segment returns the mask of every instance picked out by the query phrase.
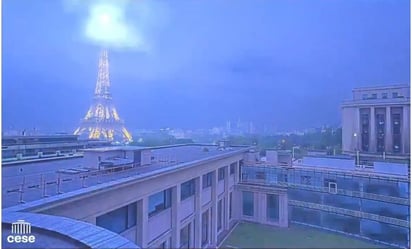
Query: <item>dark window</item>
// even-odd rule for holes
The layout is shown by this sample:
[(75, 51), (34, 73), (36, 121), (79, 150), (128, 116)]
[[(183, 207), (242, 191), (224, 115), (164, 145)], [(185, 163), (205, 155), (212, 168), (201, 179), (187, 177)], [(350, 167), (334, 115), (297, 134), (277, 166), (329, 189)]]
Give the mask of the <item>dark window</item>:
[(267, 194), (267, 219), (272, 222), (277, 222), (279, 219), (279, 195)]
[(217, 230), (220, 231), (222, 227), (222, 220), (223, 222), (222, 218), (223, 212), (222, 204), (222, 200), (221, 199), (218, 203), (217, 213), (218, 217), (217, 216), (217, 221), (218, 227), (217, 225)]
[(255, 193), (251, 192), (244, 191), (243, 193), (242, 191), (243, 201), (243, 215), (248, 216), (253, 216), (254, 214), (254, 194)]
[(362, 132), (361, 136), (362, 148), (363, 151), (368, 151), (369, 149), (369, 115), (367, 114), (362, 114), (361, 117), (361, 124)]
[(236, 174), (235, 173), (235, 171), (236, 163), (232, 163), (230, 166), (230, 175)]
[(311, 182), (311, 177), (309, 176), (301, 176), (301, 184), (308, 185), (312, 185)]
[(167, 190), (162, 191), (150, 196), (149, 199), (148, 203), (149, 207), (149, 217), (150, 217), (170, 207), (171, 205), (171, 189), (167, 189)]
[(382, 97), (383, 99), (387, 99), (388, 97), (388, 93), (382, 93)]
[(377, 99), (377, 94), (372, 94), (371, 100), (372, 99)]
[(401, 151), (401, 115), (399, 114), (392, 114), (392, 123), (393, 141), (393, 152), (398, 153)]
[(223, 167), (221, 168), (219, 168), (218, 173), (218, 180), (221, 181), (219, 180), (224, 180), (225, 176), (225, 168)]
[(190, 248), (190, 224), (189, 224), (183, 228), (180, 233), (180, 248)]
[(212, 182), (213, 172), (210, 172), (202, 176), (202, 181), (203, 189), (204, 189), (211, 186), (212, 184)]
[(136, 202), (117, 209), (97, 217), (96, 220), (96, 225), (104, 228), (116, 233), (120, 233), (136, 225), (137, 213), (137, 206)]
[(377, 114), (376, 117), (376, 123), (377, 141), (377, 152), (381, 152), (385, 151), (385, 114)]
[(398, 92), (393, 92), (392, 94), (392, 98), (398, 98), (399, 97)]
[(363, 94), (362, 97), (363, 101), (364, 100), (368, 99), (368, 94)]
[(229, 219), (232, 219), (232, 192), (230, 192), (229, 197)]
[(191, 180), (186, 182), (182, 184), (181, 185), (181, 200), (184, 200), (189, 197), (194, 195), (195, 193), (195, 183), (194, 179)]
[(202, 244), (203, 246), (207, 244), (208, 242), (208, 211), (207, 211), (202, 214)]

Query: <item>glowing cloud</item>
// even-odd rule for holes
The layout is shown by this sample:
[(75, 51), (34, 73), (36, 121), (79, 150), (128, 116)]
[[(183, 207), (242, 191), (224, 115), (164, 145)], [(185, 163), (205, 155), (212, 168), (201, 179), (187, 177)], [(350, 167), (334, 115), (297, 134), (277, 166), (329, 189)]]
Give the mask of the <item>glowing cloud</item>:
[[(106, 1), (106, 0), (94, 1), (64, 0), (65, 9), (71, 12), (76, 11), (76, 12), (81, 11), (83, 16), (87, 14), (83, 24), (83, 34), (87, 41), (97, 45), (109, 48), (125, 48), (139, 50), (148, 50), (148, 47), (143, 36), (143, 31), (142, 22), (145, 23), (146, 16), (147, 14), (144, 8), (147, 4), (144, 2), (139, 2), (127, 0)], [(133, 12), (133, 19), (127, 19), (127, 12), (132, 8), (138, 8), (138, 11)]]
[(85, 34), (87, 38), (99, 44), (110, 47), (119, 47), (142, 48), (145, 46), (141, 35), (126, 22), (124, 13), (124, 9), (119, 6), (103, 4), (100, 5), (95, 5), (90, 7), (88, 17), (85, 28)]

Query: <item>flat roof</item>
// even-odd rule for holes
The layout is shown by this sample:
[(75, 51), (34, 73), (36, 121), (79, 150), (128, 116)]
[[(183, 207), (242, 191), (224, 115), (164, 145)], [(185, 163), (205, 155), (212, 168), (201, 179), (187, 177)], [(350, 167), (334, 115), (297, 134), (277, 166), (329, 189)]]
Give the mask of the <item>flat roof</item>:
[(411, 86), (408, 84), (395, 84), (391, 85), (377, 85), (373, 86), (361, 87), (353, 88), (353, 92), (357, 91), (361, 91), (378, 90), (390, 89), (399, 88), (408, 88)]
[[(3, 199), (2, 206), (5, 208), (18, 205), (20, 197), (20, 188), (24, 182), (24, 192), (22, 200), (26, 202), (23, 206), (39, 205), (49, 201), (53, 202), (57, 199), (68, 198), (93, 190), (123, 183), (132, 179), (141, 179), (188, 168), (211, 161), (218, 160), (248, 151), (250, 147), (244, 146), (239, 146), (227, 147), (223, 150), (214, 145), (177, 145), (175, 146), (151, 147), (142, 147), (151, 150), (151, 155), (153, 159), (150, 165), (135, 167), (102, 175), (96, 176), (97, 169), (92, 169), (88, 172), (76, 174), (58, 174), (56, 169), (52, 172), (36, 172), (36, 174), (3, 178), (3, 184), (2, 193)], [(43, 189), (39, 184), (41, 179), (43, 179), (47, 188), (46, 194), (51, 197), (43, 197)], [(75, 167), (83, 167), (86, 165), (74, 165), (68, 160), (67, 167), (59, 169), (75, 169)], [(60, 191), (66, 193), (57, 195), (56, 190), (59, 179), (60, 181)], [(120, 146), (115, 149), (131, 149), (134, 147), (128, 146)], [(82, 175), (87, 175), (87, 178), (80, 179)], [(83, 188), (82, 180), (87, 187)], [(20, 167), (25, 165), (23, 163)]]
[(86, 149), (82, 149), (81, 151), (88, 152), (101, 152), (118, 151), (130, 151), (148, 149), (152, 147), (136, 146), (105, 146), (107, 147), (90, 148)]
[(362, 170), (370, 174), (406, 177), (408, 176), (408, 163), (397, 163), (381, 161), (375, 161), (371, 160), (370, 162), (373, 162), (373, 166), (367, 167), (369, 166), (365, 166), (365, 169), (357, 166), (354, 158), (324, 157), (315, 157), (312, 156), (308, 157), (303, 157), (302, 159), (293, 161), (293, 167), (308, 168), (316, 169), (333, 170), (344, 171), (352, 173), (357, 173)]

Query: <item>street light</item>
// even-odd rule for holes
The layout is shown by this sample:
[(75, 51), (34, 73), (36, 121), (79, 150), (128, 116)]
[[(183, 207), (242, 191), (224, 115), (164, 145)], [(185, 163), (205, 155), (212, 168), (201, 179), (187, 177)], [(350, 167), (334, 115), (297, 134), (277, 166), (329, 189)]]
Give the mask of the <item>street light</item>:
[(356, 132), (352, 135), (355, 137), (356, 141), (356, 164), (359, 165), (359, 154), (358, 141), (358, 137)]

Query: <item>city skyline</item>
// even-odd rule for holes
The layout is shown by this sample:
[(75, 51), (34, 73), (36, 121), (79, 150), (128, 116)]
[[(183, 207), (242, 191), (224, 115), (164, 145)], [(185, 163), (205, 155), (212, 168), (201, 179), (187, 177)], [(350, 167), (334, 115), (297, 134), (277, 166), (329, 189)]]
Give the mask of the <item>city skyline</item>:
[[(180, 2), (173, 5), (158, 1), (136, 5), (126, 1), (137, 14), (125, 13), (125, 22), (134, 29), (144, 43), (139, 49), (110, 47), (112, 87), (116, 105), (130, 129), (170, 127), (193, 128), (212, 127), (229, 119), (251, 120), (257, 124), (275, 124), (281, 130), (292, 130), (320, 126), (326, 123), (339, 125), (341, 116), (340, 103), (349, 97), (353, 87), (409, 83), (409, 1), (383, 1), (370, 5), (365, 1), (336, 1), (332, 4), (324, 1), (301, 2), (293, 5), (287, 1), (265, 2), (253, 4), (249, 1), (240, 1), (234, 11), (226, 4), (215, 1), (201, 2)], [(74, 131), (90, 99), (95, 83), (96, 64), (101, 47), (82, 34), (91, 7), (80, 5), (74, 1), (59, 1), (28, 3), (21, 1), (4, 2), (3, 77), (3, 127), (20, 129), (36, 127), (40, 130)]]

